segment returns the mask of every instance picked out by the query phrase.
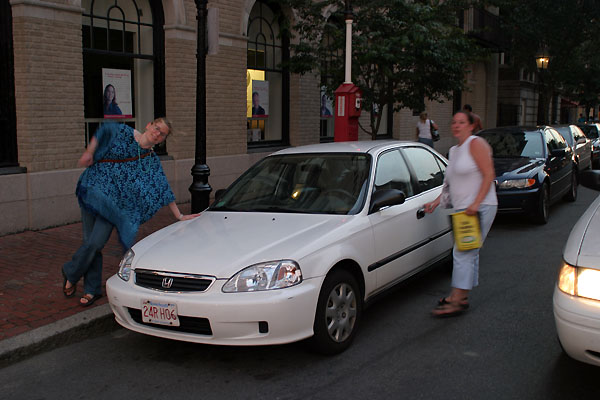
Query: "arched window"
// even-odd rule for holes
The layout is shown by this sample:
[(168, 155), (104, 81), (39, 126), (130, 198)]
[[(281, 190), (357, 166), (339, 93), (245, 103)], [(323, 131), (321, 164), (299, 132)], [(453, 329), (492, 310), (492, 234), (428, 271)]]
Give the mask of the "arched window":
[[(82, 0), (84, 10), (82, 31), (83, 45), (84, 96), (86, 131), (86, 142), (101, 122), (109, 120), (116, 120), (140, 129), (156, 117), (165, 115), (164, 54), (164, 17), (161, 0)], [(167, 150), (163, 145), (157, 152), (163, 153)]]
[(289, 40), (286, 35), (280, 32), (279, 23), (280, 16), (274, 12), (278, 10), (276, 2), (269, 2), (257, 1), (251, 11), (248, 24), (247, 71), (247, 121), (248, 142), (249, 146), (279, 145), (289, 143), (289, 72), (282, 68), (281, 63), (289, 58)]

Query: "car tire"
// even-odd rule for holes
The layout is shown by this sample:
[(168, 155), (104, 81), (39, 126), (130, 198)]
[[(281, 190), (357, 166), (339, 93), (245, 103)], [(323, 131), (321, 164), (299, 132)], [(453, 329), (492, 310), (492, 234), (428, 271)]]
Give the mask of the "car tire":
[(361, 319), (362, 309), (362, 296), (356, 280), (352, 274), (342, 269), (335, 269), (327, 276), (320, 291), (313, 328), (315, 333), (311, 340), (311, 347), (316, 351), (322, 354), (331, 355), (341, 353), (349, 347), (355, 336)]
[(534, 216), (534, 221), (540, 224), (545, 224), (548, 222), (549, 212), (549, 188), (547, 183), (544, 183), (541, 188), (537, 206)]
[(569, 192), (565, 195), (564, 199), (569, 202), (573, 202), (576, 201), (577, 197), (578, 189), (578, 184), (577, 171), (575, 168), (572, 172), (571, 179), (571, 183), (569, 188)]

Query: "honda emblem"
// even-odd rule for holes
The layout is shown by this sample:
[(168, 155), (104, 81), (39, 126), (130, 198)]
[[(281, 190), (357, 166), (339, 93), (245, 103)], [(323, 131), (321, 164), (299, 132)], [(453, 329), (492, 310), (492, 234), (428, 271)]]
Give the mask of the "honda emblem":
[(173, 283), (173, 278), (169, 277), (164, 277), (162, 281), (162, 287), (166, 289), (172, 288), (171, 287)]

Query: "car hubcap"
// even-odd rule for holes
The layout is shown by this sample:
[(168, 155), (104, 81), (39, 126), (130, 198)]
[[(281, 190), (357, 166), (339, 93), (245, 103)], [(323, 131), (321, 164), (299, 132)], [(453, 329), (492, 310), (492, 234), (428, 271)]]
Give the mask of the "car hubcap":
[(345, 283), (340, 283), (332, 290), (327, 301), (326, 316), (326, 322), (329, 335), (335, 342), (342, 342), (350, 336), (353, 330), (356, 319), (356, 299), (355, 294), (351, 286)]

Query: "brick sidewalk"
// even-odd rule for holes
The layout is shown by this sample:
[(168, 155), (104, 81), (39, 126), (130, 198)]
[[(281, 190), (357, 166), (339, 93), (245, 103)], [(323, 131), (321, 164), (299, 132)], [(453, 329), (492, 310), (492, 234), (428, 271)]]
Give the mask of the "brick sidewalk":
[[(65, 298), (61, 291), (62, 280), (61, 267), (73, 254), (81, 244), (82, 231), (81, 222), (69, 225), (37, 231), (29, 231), (0, 237), (0, 341), (65, 318), (87, 309), (79, 305), (79, 299), (83, 294), (82, 280), (79, 282), (76, 296), (72, 298)], [(115, 230), (103, 251), (103, 296), (92, 307), (106, 303), (105, 286), (106, 279), (116, 273), (122, 254), (122, 249)], [(137, 237), (138, 241), (159, 229), (171, 224), (175, 221), (168, 207), (164, 207), (149, 221), (142, 225)], [(190, 203), (179, 205), (182, 212), (189, 213)]]

